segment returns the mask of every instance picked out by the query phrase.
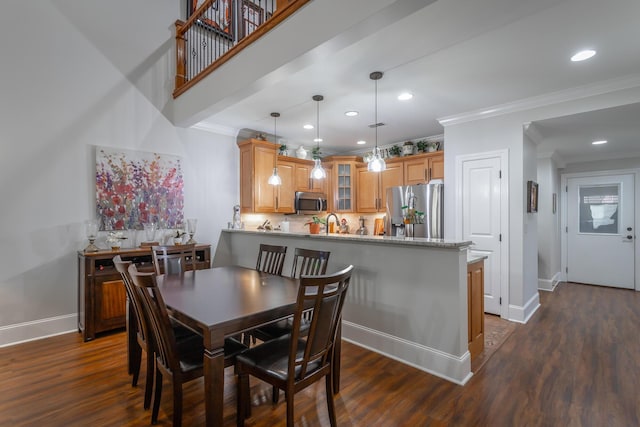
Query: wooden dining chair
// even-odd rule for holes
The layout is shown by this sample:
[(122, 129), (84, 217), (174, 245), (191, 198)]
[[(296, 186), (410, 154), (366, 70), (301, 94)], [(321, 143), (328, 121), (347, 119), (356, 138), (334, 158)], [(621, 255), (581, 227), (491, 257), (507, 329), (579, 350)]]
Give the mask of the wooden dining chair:
[(181, 244), (183, 245), (160, 246), (152, 246), (152, 258), (156, 274), (179, 274), (189, 270), (195, 270), (197, 267), (197, 260), (195, 248), (195, 244)]
[[(167, 309), (156, 281), (156, 276), (154, 272), (147, 273), (138, 271), (135, 265), (130, 265), (128, 271), (134, 285), (135, 294), (148, 321), (153, 337), (153, 348), (155, 356), (155, 382), (151, 423), (156, 425), (161, 399), (163, 374), (171, 379), (173, 387), (173, 427), (180, 427), (182, 420), (182, 384), (203, 376), (203, 359), (204, 351), (202, 335), (195, 334), (188, 339), (177, 340), (175, 336)], [(232, 366), (236, 356), (247, 348), (239, 342), (232, 339), (225, 339), (224, 352), (224, 359), (225, 367)]]
[[(123, 260), (119, 254), (113, 258), (113, 263), (116, 269), (120, 274), (125, 287), (127, 297), (126, 326), (128, 361), (129, 372), (132, 376), (132, 387), (137, 386), (142, 360), (142, 350), (146, 355), (146, 374), (144, 400), (144, 409), (149, 409), (153, 388), (154, 356), (152, 343), (153, 335), (140, 302), (136, 296), (134, 287), (128, 269), (132, 262)], [(192, 338), (197, 333), (171, 319), (170, 323), (177, 341), (187, 340)]]
[[(326, 273), (330, 252), (299, 248), (295, 248), (294, 257), (292, 266), (291, 277), (295, 278), (299, 278), (303, 275), (313, 276), (322, 275)], [(290, 317), (289, 318), (274, 322), (268, 324), (252, 330), (251, 335), (262, 341), (267, 341), (291, 333), (294, 318)], [(303, 330), (307, 329), (310, 311), (306, 311), (303, 320)], [(276, 399), (273, 403), (277, 403)]]
[(274, 245), (260, 244), (256, 265), (256, 270), (267, 273), (281, 276), (282, 274), (287, 247)]
[[(251, 415), (249, 374), (285, 391), (287, 410), (287, 427), (294, 427), (294, 394), (325, 377), (326, 383), (326, 398), (331, 426), (336, 427), (336, 421), (333, 392), (334, 347), (343, 306), (353, 269), (351, 265), (335, 274), (318, 276), (301, 276), (294, 317), (292, 333), (264, 343), (245, 351), (236, 357), (237, 389), (237, 425), (243, 427), (245, 419)], [(305, 311), (307, 307), (313, 307), (309, 328), (304, 338), (300, 329)]]

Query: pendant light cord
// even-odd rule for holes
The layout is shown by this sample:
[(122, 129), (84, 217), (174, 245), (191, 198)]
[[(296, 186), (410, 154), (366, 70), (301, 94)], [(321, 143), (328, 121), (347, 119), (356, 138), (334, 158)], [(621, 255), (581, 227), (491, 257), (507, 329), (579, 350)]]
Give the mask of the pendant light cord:
[(377, 94), (378, 88), (377, 90), (378, 84), (378, 79), (374, 80), (375, 84), (375, 100), (374, 105), (375, 105), (374, 109), (375, 121), (374, 125), (375, 129), (375, 151), (374, 155), (377, 155), (378, 151), (378, 145), (377, 147), (378, 137), (378, 118), (377, 120), (378, 104)]

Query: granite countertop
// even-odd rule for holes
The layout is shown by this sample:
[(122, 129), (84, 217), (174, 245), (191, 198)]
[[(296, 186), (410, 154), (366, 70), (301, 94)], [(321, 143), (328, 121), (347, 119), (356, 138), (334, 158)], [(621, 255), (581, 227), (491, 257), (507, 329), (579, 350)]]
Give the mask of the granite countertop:
[(469, 253), (468, 252), (467, 260), (467, 264), (471, 264), (479, 261), (484, 260), (488, 258), (488, 255), (473, 254)]
[(470, 241), (459, 241), (444, 239), (432, 239), (416, 237), (412, 238), (389, 236), (358, 235), (352, 234), (313, 234), (302, 232), (292, 232), (270, 231), (255, 230), (223, 229), (222, 232), (257, 234), (266, 234), (285, 237), (299, 237), (340, 241), (346, 240), (355, 242), (397, 245), (408, 246), (417, 246), (443, 248), (451, 249), (467, 247), (473, 243)]

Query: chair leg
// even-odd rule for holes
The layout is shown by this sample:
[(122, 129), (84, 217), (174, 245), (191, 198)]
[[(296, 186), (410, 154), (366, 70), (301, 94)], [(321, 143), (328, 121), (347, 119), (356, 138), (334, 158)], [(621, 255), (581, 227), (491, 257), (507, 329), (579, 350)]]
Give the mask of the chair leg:
[(154, 378), (155, 364), (155, 356), (153, 352), (148, 348), (146, 356), (147, 357), (146, 370), (145, 390), (143, 407), (145, 410), (149, 409), (153, 390)]
[(138, 382), (141, 364), (142, 354), (142, 350), (134, 336), (133, 342), (129, 341), (128, 351), (129, 369), (129, 373), (132, 374), (132, 387), (136, 387)]
[(162, 373), (156, 369), (155, 387), (153, 399), (153, 404), (151, 422), (153, 424), (157, 424), (158, 414), (159, 410), (162, 391)]
[(174, 376), (173, 381), (173, 427), (181, 427), (182, 417), (182, 405), (183, 401), (182, 394), (182, 382)]
[(293, 391), (289, 392), (285, 389), (285, 396), (287, 408), (286, 407), (287, 417), (287, 427), (294, 427), (294, 393)]
[(327, 403), (330, 422), (331, 427), (336, 427), (337, 423), (336, 422), (335, 406), (334, 402), (333, 383), (333, 375), (330, 371), (326, 377), (326, 397)]
[(272, 402), (274, 405), (278, 403), (279, 399), (279, 389), (275, 386), (273, 386), (272, 391)]
[(236, 398), (237, 404), (237, 427), (243, 427), (245, 419), (250, 416), (249, 390), (249, 379), (248, 375), (240, 372), (237, 376), (237, 394)]

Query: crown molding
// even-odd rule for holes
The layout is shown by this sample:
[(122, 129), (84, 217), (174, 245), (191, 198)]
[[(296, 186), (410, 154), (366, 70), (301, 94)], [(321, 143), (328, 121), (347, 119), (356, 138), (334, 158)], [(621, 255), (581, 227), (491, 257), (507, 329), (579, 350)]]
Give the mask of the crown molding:
[(532, 97), (508, 103), (500, 104), (486, 108), (445, 117), (437, 119), (442, 126), (448, 126), (502, 115), (546, 106), (585, 98), (617, 91), (640, 87), (640, 74), (632, 74), (621, 78), (613, 79), (573, 88)]
[(203, 122), (200, 122), (190, 127), (193, 129), (196, 129), (204, 131), (221, 135), (236, 137), (239, 133), (239, 129), (221, 125)]
[(566, 162), (563, 158), (557, 151), (553, 150), (553, 151), (538, 152), (537, 155), (537, 159), (549, 159), (555, 163), (556, 167), (561, 168), (567, 167), (566, 166)]

